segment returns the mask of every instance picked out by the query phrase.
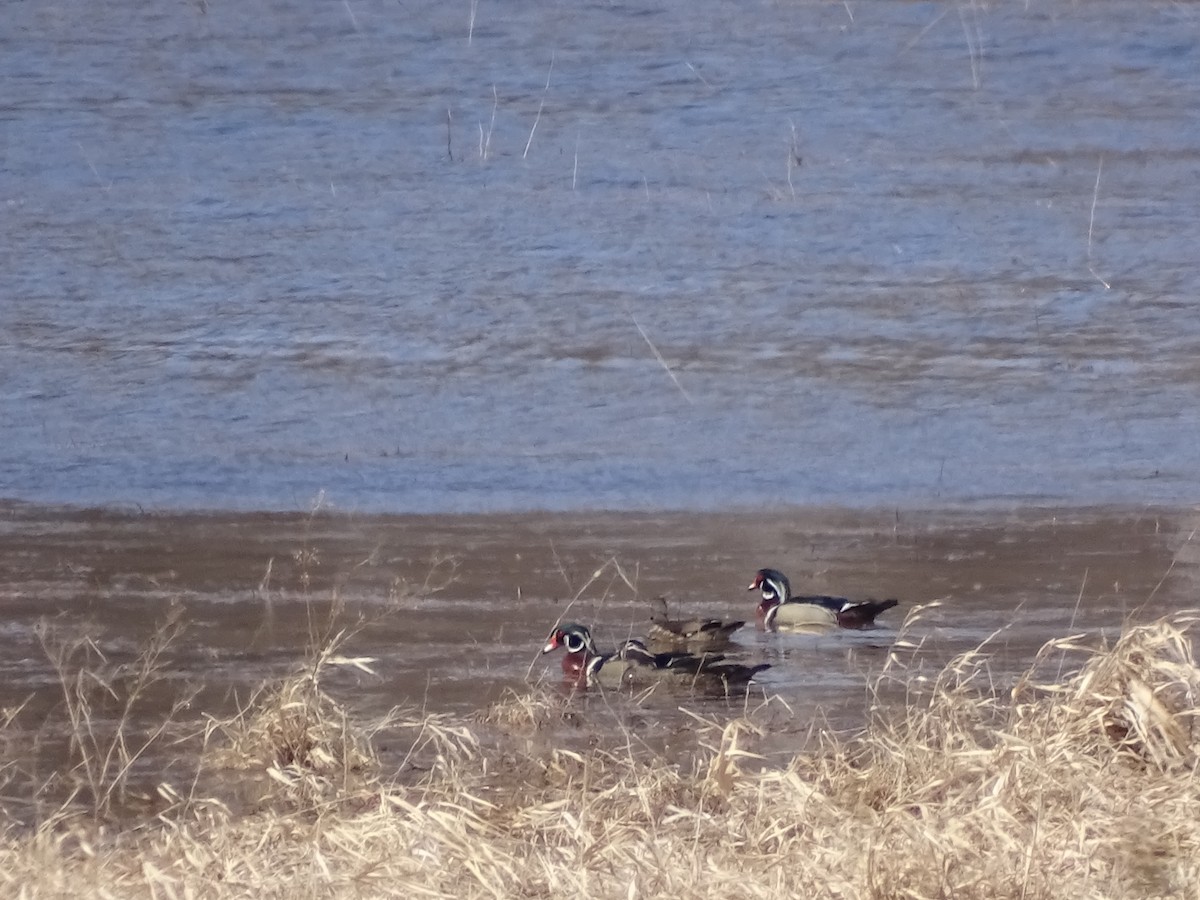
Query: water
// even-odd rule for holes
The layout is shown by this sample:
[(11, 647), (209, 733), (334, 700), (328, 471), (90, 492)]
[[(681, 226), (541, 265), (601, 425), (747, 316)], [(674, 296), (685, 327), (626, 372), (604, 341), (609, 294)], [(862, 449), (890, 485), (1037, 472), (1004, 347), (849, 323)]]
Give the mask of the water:
[(0, 496), (45, 503), (131, 504), (160, 509), (305, 510), (321, 491), (330, 506), (354, 512), (745, 508), (783, 503), (861, 508), (1193, 503), (1200, 478), (1200, 319), (1194, 315), (1200, 177), (1199, 14), (1188, 5), (1115, 2), (951, 6), (892, 2), (836, 4), (476, 4), (453, 4), (200, 2), (153, 10), (131, 2), (15, 4), (0, 28)]
[[(761, 749), (784, 760), (825, 729), (857, 729), (876, 705), (892, 705), (954, 655), (981, 647), (991, 660), (979, 690), (1007, 691), (1046, 641), (1072, 634), (1086, 647), (1114, 641), (1128, 623), (1157, 619), (1194, 605), (1197, 585), (1196, 516), (1154, 512), (1079, 511), (1049, 515), (888, 514), (815, 511), (780, 514), (596, 513), (465, 516), (348, 516), (341, 514), (155, 514), (52, 509), (17, 504), (0, 506), (1, 708), (18, 711), (14, 724), (0, 730), (0, 749), (35, 776), (63, 771), (67, 722), (54, 649), (86, 636), (95, 652), (71, 658), (68, 675), (84, 664), (98, 671), (133, 661), (176, 603), (186, 631), (158, 657), (156, 677), (129, 714), (130, 735), (153, 734), (178, 697), (192, 697), (172, 733), (190, 734), (244, 706), (257, 687), (297, 671), (332, 634), (346, 633), (339, 652), (369, 667), (329, 666), (321, 687), (360, 716), (378, 716), (393, 706), (470, 717), (486, 740), (522, 739), (580, 747), (634, 733), (638, 744), (679, 759), (705, 738), (689, 710), (719, 723), (750, 709), (771, 727)], [(603, 647), (646, 630), (653, 597), (666, 594), (679, 614), (752, 619), (757, 596), (745, 588), (762, 565), (781, 566), (798, 590), (898, 597), (900, 606), (881, 615), (878, 629), (816, 636), (761, 633), (749, 625), (736, 634), (727, 654), (737, 661), (772, 664), (747, 697), (722, 698), (661, 689), (646, 696), (560, 696), (573, 724), (556, 724), (550, 713), (544, 732), (490, 726), (473, 717), (482, 710), (541, 689), (554, 699), (561, 684), (560, 658), (538, 653), (558, 620), (586, 622)], [(165, 767), (191, 764), (173, 745), (159, 745), (144, 759), (145, 778), (157, 785)], [(1083, 654), (1049, 656), (1038, 674), (1046, 682), (1072, 672)], [(112, 726), (100, 697), (91, 713), (102, 736)], [(891, 658), (894, 680), (878, 681)], [(408, 744), (380, 741), (403, 756)]]
[[(925, 667), (986, 642), (1001, 691), (1050, 638), (1081, 631), (1088, 643), (1114, 639), (1124, 625), (1195, 606), (1200, 465), (1198, 272), (1200, 12), (1185, 4), (1036, 2), (954, 6), (905, 2), (612, 4), (197, 2), (166, 7), (68, 2), (10, 5), (0, 25), (0, 654), (0, 707), (22, 710), (0, 742), (36, 778), (62, 769), (67, 730), (56, 673), (37, 629), (90, 638), (111, 663), (134, 658), (170, 603), (182, 603), (187, 630), (133, 724), (149, 734), (179, 695), (199, 690), (184, 726), (235, 710), (259, 684), (295, 670), (339, 603), (338, 626), (360, 623), (345, 652), (374, 659), (375, 676), (349, 667), (328, 674), (324, 687), (365, 715), (399, 704), (465, 715), (558, 674), (536, 651), (561, 614), (591, 624), (604, 645), (645, 628), (649, 599), (666, 591), (685, 613), (750, 617), (746, 583), (760, 565), (780, 566), (801, 590), (900, 598), (876, 632), (805, 637), (739, 632), (733, 656), (773, 664), (754, 697), (772, 705), (771, 750), (794, 752), (814, 728), (860, 725), (908, 613), (934, 601), (908, 629)], [(699, 739), (683, 702), (720, 721), (740, 708), (669, 694), (605, 708), (649, 746)], [(605, 725), (549, 739), (601, 740)], [(147, 778), (159, 778), (166, 751), (146, 756)]]

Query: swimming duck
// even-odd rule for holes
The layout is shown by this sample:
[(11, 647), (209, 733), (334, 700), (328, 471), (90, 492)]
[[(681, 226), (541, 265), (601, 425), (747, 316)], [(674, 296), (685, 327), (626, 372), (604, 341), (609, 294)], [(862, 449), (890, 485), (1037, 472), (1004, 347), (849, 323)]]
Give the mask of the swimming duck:
[(619, 687), (629, 683), (627, 676), (631, 663), (618, 657), (617, 653), (604, 654), (599, 652), (587, 627), (576, 623), (568, 623), (558, 626), (550, 635), (541, 653), (549, 653), (561, 647), (566, 650), (561, 665), (565, 678), (580, 687), (599, 685), (610, 687)]
[(542, 653), (549, 653), (562, 646), (567, 651), (561, 664), (565, 677), (580, 687), (599, 685), (605, 687), (647, 686), (659, 683), (671, 683), (681, 686), (727, 688), (747, 685), (757, 673), (769, 668), (769, 664), (746, 665), (728, 662), (719, 654), (696, 655), (685, 651), (654, 653), (639, 639), (624, 641), (614, 653), (599, 653), (588, 627), (574, 623), (559, 625), (550, 635)]
[(617, 652), (622, 659), (637, 663), (652, 674), (672, 676), (682, 682), (697, 685), (730, 687), (746, 685), (760, 672), (772, 667), (766, 663), (749, 665), (727, 661), (723, 654), (715, 653), (694, 654), (684, 651), (652, 653), (641, 640), (631, 639), (624, 642)]
[(852, 601), (846, 598), (823, 595), (808, 595), (793, 597), (787, 577), (777, 570), (765, 568), (758, 571), (747, 590), (761, 590), (761, 600), (757, 608), (757, 615), (760, 626), (765, 629), (821, 630), (827, 628), (863, 629), (872, 626), (876, 617), (881, 613), (897, 605), (896, 599)]
[(729, 644), (730, 636), (744, 625), (744, 621), (699, 618), (677, 619), (670, 618), (665, 597), (657, 597), (654, 602), (648, 636), (652, 645), (667, 647), (684, 647), (691, 650), (711, 650), (723, 648)]

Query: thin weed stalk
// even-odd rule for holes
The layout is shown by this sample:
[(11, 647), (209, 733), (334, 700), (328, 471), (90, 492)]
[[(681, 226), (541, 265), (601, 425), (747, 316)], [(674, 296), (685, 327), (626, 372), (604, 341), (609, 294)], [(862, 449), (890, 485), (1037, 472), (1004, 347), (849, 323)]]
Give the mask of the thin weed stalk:
[(173, 604), (137, 656), (129, 663), (112, 664), (93, 636), (68, 638), (56, 632), (47, 621), (40, 622), (35, 631), (60, 685), (68, 726), (68, 773), (77, 783), (71, 794), (85, 793), (92, 818), (98, 821), (109, 816), (127, 801), (131, 775), (138, 762), (159, 748), (199, 690), (190, 688), (172, 700), (169, 709), (146, 731), (138, 721), (143, 706), (150, 705), (150, 693), (167, 681), (165, 658), (184, 632), (183, 607), (177, 603)]

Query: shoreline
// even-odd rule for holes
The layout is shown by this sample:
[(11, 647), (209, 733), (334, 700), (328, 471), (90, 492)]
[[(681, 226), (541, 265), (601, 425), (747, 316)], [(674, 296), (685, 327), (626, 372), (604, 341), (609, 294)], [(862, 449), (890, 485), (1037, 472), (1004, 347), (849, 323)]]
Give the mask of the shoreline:
[(964, 524), (1001, 520), (1028, 522), (1058, 518), (1074, 520), (1079, 518), (1200, 515), (1200, 501), (1176, 504), (1103, 502), (1069, 503), (1053, 501), (993, 505), (971, 502), (896, 506), (780, 503), (768, 505), (730, 506), (722, 509), (667, 507), (626, 508), (620, 507), (536, 508), (460, 511), (351, 510), (328, 503), (317, 503), (310, 509), (146, 506), (135, 502), (99, 503), (46, 502), (12, 497), (0, 497), (0, 519), (60, 516), (69, 518), (250, 519), (300, 521), (319, 516), (366, 521), (408, 520), (491, 521), (501, 519), (520, 521), (559, 519), (566, 521), (625, 518), (632, 520), (652, 518), (744, 519), (779, 518), (792, 521), (836, 522), (892, 520), (925, 521), (944, 519), (947, 523)]

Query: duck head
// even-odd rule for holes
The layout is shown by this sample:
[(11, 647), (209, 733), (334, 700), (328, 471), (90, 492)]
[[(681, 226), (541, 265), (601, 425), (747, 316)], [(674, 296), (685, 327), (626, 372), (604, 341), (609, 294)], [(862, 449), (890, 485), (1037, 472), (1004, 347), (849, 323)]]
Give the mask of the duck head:
[(759, 569), (747, 590), (759, 590), (761, 594), (761, 599), (757, 609), (758, 618), (760, 622), (770, 618), (772, 611), (781, 604), (789, 600), (791, 593), (790, 584), (786, 576), (778, 570), (767, 568)]
[(644, 642), (640, 639), (632, 638), (625, 641), (619, 646), (616, 654), (618, 658), (641, 665), (656, 668), (663, 667), (659, 660), (671, 656), (667, 654), (658, 655), (650, 651)]
[(562, 669), (565, 674), (575, 679), (586, 677), (589, 661), (599, 655), (589, 629), (585, 626), (573, 622), (556, 627), (549, 636), (541, 653), (545, 654), (562, 647), (567, 651), (562, 660)]

